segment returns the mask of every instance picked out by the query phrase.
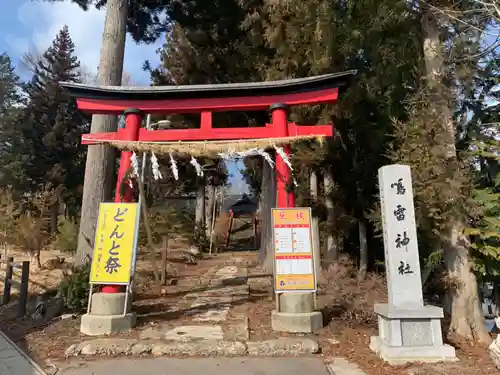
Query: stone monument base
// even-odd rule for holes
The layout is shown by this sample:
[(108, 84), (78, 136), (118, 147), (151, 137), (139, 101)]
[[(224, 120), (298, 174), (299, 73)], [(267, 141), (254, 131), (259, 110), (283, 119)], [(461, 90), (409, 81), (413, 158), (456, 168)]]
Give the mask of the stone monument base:
[(371, 337), (370, 349), (378, 354), (382, 359), (391, 364), (399, 364), (409, 362), (426, 362), (457, 361), (454, 348), (443, 343), (441, 327), (441, 320), (443, 316), (443, 310), (435, 306), (425, 306), (393, 307), (386, 304), (376, 304), (374, 309), (378, 317), (379, 336)]
[(323, 327), (323, 317), (321, 312), (317, 311), (301, 313), (279, 312), (273, 310), (271, 317), (272, 329), (280, 332), (303, 333), (312, 333)]
[(136, 320), (136, 314), (131, 312), (131, 305), (132, 299), (130, 295), (127, 304), (126, 315), (124, 310), (126, 297), (126, 293), (94, 293), (91, 300), (90, 312), (82, 316), (80, 329), (81, 333), (91, 336), (108, 335), (129, 330), (135, 326)]

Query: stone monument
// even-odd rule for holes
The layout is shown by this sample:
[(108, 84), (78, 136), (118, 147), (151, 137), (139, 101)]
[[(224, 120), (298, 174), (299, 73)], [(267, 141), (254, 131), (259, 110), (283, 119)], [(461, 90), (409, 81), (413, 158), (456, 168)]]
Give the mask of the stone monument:
[[(496, 339), (491, 343), (488, 349), (490, 356), (496, 367), (500, 370), (500, 335), (498, 335)], [(496, 318), (495, 321), (496, 326), (499, 330), (500, 328), (500, 318)]]
[(386, 361), (393, 364), (417, 361), (422, 362), (435, 362), (449, 360), (457, 360), (454, 348), (443, 343), (441, 325), (443, 309), (435, 306), (424, 306), (423, 299), (415, 218), (410, 166), (396, 164), (385, 166), (379, 169), (379, 185), (382, 215), (386, 273), (388, 288), (388, 304), (375, 304), (374, 309), (378, 317), (379, 336), (371, 337), (370, 348)]

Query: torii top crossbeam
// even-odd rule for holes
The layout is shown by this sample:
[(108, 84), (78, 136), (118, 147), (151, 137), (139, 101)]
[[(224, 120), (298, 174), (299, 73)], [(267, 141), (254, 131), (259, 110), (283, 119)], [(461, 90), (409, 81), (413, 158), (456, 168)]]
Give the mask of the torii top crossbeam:
[(164, 86), (142, 87), (110, 86), (87, 85), (68, 82), (61, 82), (62, 86), (67, 88), (73, 96), (77, 98), (78, 108), (83, 111), (94, 114), (122, 114), (127, 108), (137, 108), (146, 113), (161, 113), (165, 114), (192, 113), (224, 111), (246, 111), (267, 110), (271, 104), (282, 103), (289, 105), (310, 105), (330, 103), (337, 101), (339, 91), (346, 88), (357, 71), (352, 70), (344, 72), (310, 77), (285, 80), (250, 83)]
[[(333, 131), (332, 126), (297, 126), (291, 122), (284, 128), (268, 124), (263, 128), (234, 127), (230, 128), (213, 128), (211, 113), (223, 111), (243, 111), (266, 110), (275, 104), (298, 105), (313, 105), (337, 102), (339, 92), (347, 87), (356, 71), (348, 71), (340, 73), (270, 82), (203, 85), (162, 86), (150, 87), (98, 86), (63, 82), (62, 86), (68, 89), (72, 96), (76, 97), (79, 110), (94, 114), (123, 114), (125, 110), (132, 108), (139, 110), (143, 113), (158, 114), (170, 114), (201, 113), (201, 129), (139, 130), (137, 141), (146, 142), (224, 140), (241, 139), (274, 138), (291, 136), (314, 135), (332, 136)], [(83, 135), (82, 140), (84, 144), (95, 144), (94, 140), (111, 140), (120, 141), (131, 140), (126, 131), (121, 128), (118, 132)]]

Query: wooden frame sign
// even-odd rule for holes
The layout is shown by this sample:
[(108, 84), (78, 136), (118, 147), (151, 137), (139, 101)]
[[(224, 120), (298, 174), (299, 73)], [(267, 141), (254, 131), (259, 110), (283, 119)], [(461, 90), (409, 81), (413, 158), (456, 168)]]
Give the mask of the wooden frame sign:
[(314, 255), (311, 228), (311, 208), (273, 208), (272, 213), (273, 237), (274, 259), (274, 287), (276, 293), (295, 292), (316, 292), (316, 278), (314, 266)]

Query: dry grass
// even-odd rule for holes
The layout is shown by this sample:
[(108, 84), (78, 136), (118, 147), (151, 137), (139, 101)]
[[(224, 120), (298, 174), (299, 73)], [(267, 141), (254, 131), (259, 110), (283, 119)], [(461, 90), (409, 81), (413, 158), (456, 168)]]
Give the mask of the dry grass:
[[(10, 248), (7, 253), (7, 257), (13, 257), (15, 263), (19, 263), (23, 261), (30, 261), (30, 273), (29, 294), (40, 294), (58, 286), (63, 277), (63, 271), (71, 266), (73, 260), (71, 256), (56, 250), (49, 249), (41, 251), (40, 255), (41, 259), (41, 263), (43, 267), (39, 269), (28, 254), (20, 249)], [(0, 291), (3, 291), (4, 286), (5, 264), (1, 262), (0, 267)], [(19, 281), (21, 271), (18, 269), (14, 269), (14, 278)], [(16, 296), (18, 292), (16, 288), (12, 288), (12, 296)], [(2, 254), (2, 261), (4, 258), (4, 254)]]
[(319, 278), (322, 287), (324, 291), (323, 299), (325, 302), (325, 309), (331, 314), (354, 324), (376, 324), (377, 318), (373, 310), (374, 304), (387, 302), (387, 287), (384, 278), (379, 275), (372, 273), (368, 273), (365, 279), (360, 280), (354, 263), (346, 257), (341, 257), (338, 261), (330, 265), (327, 269), (322, 271)]
[[(42, 268), (38, 268), (33, 260), (28, 253), (18, 248), (10, 247), (7, 251), (7, 256), (2, 251), (1, 258), (3, 261), (6, 257), (13, 257), (15, 263), (19, 263), (23, 261), (30, 261), (30, 274), (29, 293), (33, 295), (42, 294), (58, 286), (64, 275), (64, 271), (72, 267), (73, 261), (71, 254), (48, 248), (44, 249), (40, 253)], [(173, 259), (178, 258), (178, 251), (188, 248), (188, 242), (186, 238), (177, 236), (173, 236), (169, 241), (169, 248), (168, 257)], [(137, 272), (151, 273), (151, 265), (147, 249), (140, 248), (136, 266)], [(3, 292), (4, 284), (5, 264), (0, 262), (0, 293)], [(14, 278), (19, 280), (21, 271), (18, 269), (14, 269)], [(18, 293), (17, 288), (12, 288), (12, 296), (14, 300)], [(159, 248), (157, 255), (158, 262), (161, 258)]]

